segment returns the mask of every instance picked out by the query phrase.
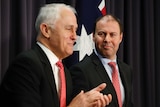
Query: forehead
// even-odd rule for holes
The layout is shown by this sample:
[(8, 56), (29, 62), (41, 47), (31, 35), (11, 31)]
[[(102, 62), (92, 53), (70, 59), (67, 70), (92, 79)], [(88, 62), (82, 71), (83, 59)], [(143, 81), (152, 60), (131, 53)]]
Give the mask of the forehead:
[(120, 29), (119, 26), (118, 22), (114, 20), (101, 20), (97, 22), (96, 27), (115, 27), (119, 29)]
[(102, 20), (98, 21), (96, 25), (96, 30), (95, 28), (96, 32), (103, 31), (103, 32), (107, 32), (110, 33), (108, 32), (112, 33), (110, 32), (114, 33), (113, 32), (117, 33), (115, 32), (120, 33), (120, 28), (118, 22), (117, 22), (114, 20), (107, 21), (105, 20)]

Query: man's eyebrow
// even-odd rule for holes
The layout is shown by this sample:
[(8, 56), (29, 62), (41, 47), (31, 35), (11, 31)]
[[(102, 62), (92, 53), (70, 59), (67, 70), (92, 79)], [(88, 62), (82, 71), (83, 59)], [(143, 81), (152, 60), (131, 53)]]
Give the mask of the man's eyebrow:
[(68, 27), (74, 27), (74, 25), (65, 25)]
[(69, 27), (74, 28), (75, 27), (77, 31), (78, 27), (78, 26), (71, 25), (67, 25), (64, 27)]

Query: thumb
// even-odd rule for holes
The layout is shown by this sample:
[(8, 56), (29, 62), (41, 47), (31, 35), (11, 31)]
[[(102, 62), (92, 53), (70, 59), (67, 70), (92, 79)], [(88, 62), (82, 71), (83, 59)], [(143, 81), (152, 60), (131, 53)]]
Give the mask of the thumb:
[(103, 90), (106, 86), (106, 83), (103, 83), (101, 84), (91, 90), (99, 91), (99, 92)]
[(79, 95), (84, 94), (84, 90), (80, 90), (82, 91), (76, 96), (81, 96)]

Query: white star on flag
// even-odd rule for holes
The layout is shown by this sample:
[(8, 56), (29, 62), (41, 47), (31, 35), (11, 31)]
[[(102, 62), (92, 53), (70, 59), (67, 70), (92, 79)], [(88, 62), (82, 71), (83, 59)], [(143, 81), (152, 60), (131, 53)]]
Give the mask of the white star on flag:
[(74, 51), (79, 51), (80, 52), (79, 59), (80, 60), (82, 60), (86, 54), (89, 55), (93, 52), (94, 47), (93, 36), (92, 38), (92, 33), (88, 35), (87, 34), (86, 30), (84, 26), (85, 25), (82, 25), (81, 34), (82, 35), (78, 36), (76, 43), (74, 47)]

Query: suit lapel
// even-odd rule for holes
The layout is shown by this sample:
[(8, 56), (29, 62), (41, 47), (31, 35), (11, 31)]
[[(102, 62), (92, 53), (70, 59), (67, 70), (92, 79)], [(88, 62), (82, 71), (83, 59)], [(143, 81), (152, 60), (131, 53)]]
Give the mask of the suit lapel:
[(107, 85), (107, 86), (102, 92), (106, 94), (107, 94), (111, 93), (113, 98), (114, 99), (116, 100), (113, 100), (111, 105), (115, 105), (113, 106), (118, 105), (118, 102), (116, 92), (112, 83), (104, 67), (102, 63), (98, 57), (94, 52), (91, 56), (91, 60), (93, 61), (94, 66), (96, 66), (96, 72), (99, 74), (96, 76), (101, 76), (99, 77), (103, 80), (99, 83), (105, 82)]
[(66, 100), (68, 105), (69, 103), (72, 99), (71, 97), (72, 95), (72, 81), (71, 76), (69, 71), (65, 65), (64, 63), (65, 76), (66, 80), (66, 95), (67, 99)]
[[(129, 97), (131, 97), (127, 95), (129, 95), (129, 92), (127, 91), (129, 91), (127, 83), (128, 80), (126, 79), (128, 78), (126, 74), (127, 71), (126, 70), (122, 63), (119, 61), (117, 61), (118, 63), (120, 75), (122, 81), (125, 91), (125, 100), (128, 100)], [(127, 101), (126, 101), (126, 102), (127, 102)]]
[(99, 75), (102, 80), (103, 83), (104, 81), (107, 85), (107, 89), (106, 87), (103, 91), (106, 93), (107, 92), (108, 93), (112, 93), (116, 94), (114, 90), (114, 88), (110, 79), (104, 67), (103, 66), (103, 65), (96, 54), (94, 52), (91, 56), (91, 58), (93, 62), (96, 67), (96, 72), (99, 74), (98, 77)]
[(56, 100), (58, 101), (56, 102), (60, 102), (57, 100), (60, 98), (58, 98), (58, 94), (56, 90), (57, 90), (56, 87), (54, 76), (51, 66), (47, 57), (41, 48), (40, 48), (37, 44), (35, 48), (34, 48), (36, 52), (36, 53), (39, 57), (41, 62), (44, 69), (44, 71), (43, 69), (44, 73), (46, 76), (50, 85), (51, 89), (53, 92), (53, 97), (57, 96), (57, 98), (53, 98)]

